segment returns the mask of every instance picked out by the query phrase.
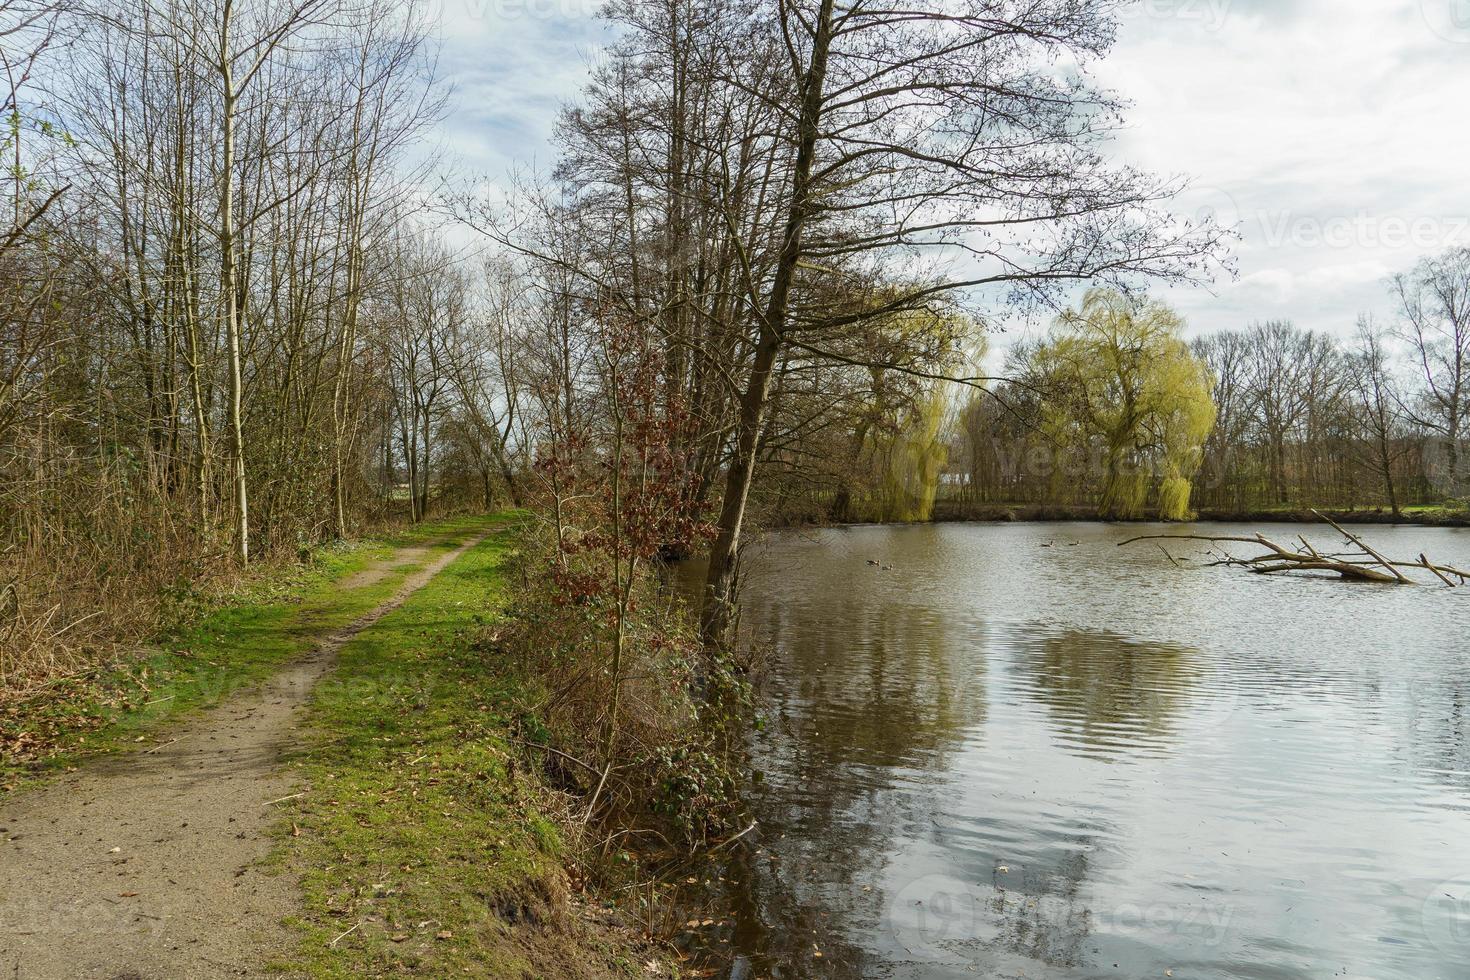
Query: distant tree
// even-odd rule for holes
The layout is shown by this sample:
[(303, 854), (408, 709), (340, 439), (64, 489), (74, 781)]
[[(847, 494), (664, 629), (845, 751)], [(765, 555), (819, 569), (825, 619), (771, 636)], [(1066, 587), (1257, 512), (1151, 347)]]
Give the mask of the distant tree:
[(1445, 450), (1444, 480), (1450, 494), (1456, 497), (1464, 493), (1461, 451), (1470, 408), (1470, 247), (1460, 247), (1436, 257), (1422, 259), (1412, 271), (1395, 277), (1392, 286), (1400, 307), (1401, 335), (1409, 346), (1424, 388), (1420, 397), (1408, 403), (1415, 420), (1441, 437)]
[(1353, 389), (1365, 463), (1381, 478), (1390, 507), (1396, 516), (1401, 513), (1400, 495), (1395, 480), (1396, 465), (1406, 452), (1402, 441), (1403, 419), (1400, 396), (1391, 369), (1391, 357), (1384, 334), (1371, 317), (1365, 316), (1358, 320), (1356, 346), (1352, 353)]
[(1205, 363), (1213, 380), (1212, 399), (1216, 407), (1216, 423), (1205, 446), (1203, 467), (1208, 486), (1215, 500), (1237, 510), (1244, 510), (1247, 484), (1241, 471), (1249, 441), (1253, 417), (1249, 385), (1250, 347), (1248, 335), (1238, 330), (1227, 330), (1197, 340), (1192, 346), (1195, 355)]
[(1289, 321), (1281, 320), (1255, 324), (1250, 328), (1247, 341), (1250, 354), (1248, 373), (1248, 389), (1253, 411), (1253, 420), (1266, 456), (1265, 465), (1269, 492), (1272, 504), (1285, 504), (1290, 500), (1288, 481), (1288, 450), (1300, 428), (1312, 392), (1307, 379), (1307, 351), (1312, 338)]
[(1141, 515), (1149, 493), (1157, 481), (1157, 515), (1170, 521), (1188, 518), (1192, 480), (1216, 417), (1208, 369), (1181, 338), (1183, 323), (1178, 314), (1163, 304), (1104, 289), (1092, 289), (1078, 310), (1068, 310), (1058, 320), (1053, 338), (1039, 347), (1034, 358), (1053, 400), (1042, 411), (1049, 434), (1060, 443), (1101, 443), (1102, 455), (1101, 513), (1112, 519), (1130, 519)]

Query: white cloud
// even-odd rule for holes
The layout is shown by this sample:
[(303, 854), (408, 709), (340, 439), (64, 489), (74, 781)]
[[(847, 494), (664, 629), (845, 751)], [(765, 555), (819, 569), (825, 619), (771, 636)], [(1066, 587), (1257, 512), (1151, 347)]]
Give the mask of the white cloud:
[[(1464, 193), (1470, 134), (1465, 118), (1470, 85), (1470, 0), (1139, 0), (1123, 20), (1118, 47), (1096, 70), (1100, 79), (1134, 102), (1130, 125), (1113, 147), (1118, 160), (1193, 178), (1194, 186), (1179, 202), (1186, 214), (1207, 210), (1240, 224), (1239, 282), (1166, 294), (1185, 312), (1196, 332), (1238, 326), (1255, 319), (1290, 318), (1307, 327), (1346, 332), (1361, 311), (1391, 312), (1382, 280), (1424, 254), (1470, 241), (1470, 197)], [(554, 163), (551, 136), (557, 112), (584, 84), (587, 64), (608, 41), (607, 26), (593, 16), (599, 0), (440, 0), (445, 43), (441, 67), (457, 90), (440, 142), (469, 169), (498, 179), (514, 168)]]
[(444, 44), (439, 68), (454, 90), (449, 116), (441, 128), (440, 139), (465, 168), (497, 178), (531, 165), (549, 166), (554, 156), (551, 139), (559, 109), (575, 97), (585, 81), (588, 66), (608, 40), (608, 25), (596, 17), (597, 0), (434, 0)]
[[(1192, 175), (1195, 186), (1182, 202), (1186, 210), (1209, 208), (1239, 220), (1239, 283), (1220, 283), (1214, 297), (1203, 291), (1173, 291), (1169, 298), (1185, 310), (1195, 330), (1214, 330), (1270, 317), (1289, 317), (1304, 326), (1345, 333), (1361, 311), (1392, 312), (1381, 280), (1423, 255), (1470, 241), (1470, 200), (1463, 193), (1465, 160), (1470, 159), (1470, 128), (1462, 125), (1470, 82), (1470, 2), (1463, 0), (1189, 0), (1159, 1), (1155, 14), (1129, 16), (1112, 57), (1097, 69), (1099, 77), (1135, 102), (1130, 130), (1119, 143), (1120, 156), (1158, 171)], [(1189, 4), (1227, 4), (1224, 12), (1185, 16)], [(1450, 30), (1459, 11), (1465, 30)]]

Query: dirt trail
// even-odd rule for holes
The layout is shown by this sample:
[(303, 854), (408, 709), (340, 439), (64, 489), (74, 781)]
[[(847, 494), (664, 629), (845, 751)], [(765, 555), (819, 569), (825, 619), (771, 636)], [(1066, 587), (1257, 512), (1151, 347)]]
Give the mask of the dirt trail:
[[(290, 948), (294, 938), (280, 920), (299, 906), (297, 888), (289, 876), (267, 874), (256, 865), (271, 851), (267, 830), (278, 817), (273, 804), (299, 790), (281, 758), (298, 740), (301, 711), (314, 684), (331, 668), (341, 645), (397, 607), (463, 553), (488, 536), (487, 531), (410, 575), (392, 598), (351, 625), (318, 637), (315, 650), (261, 686), (171, 729), (157, 747), (103, 762), (37, 789), (0, 808), (0, 980), (205, 978), (275, 976), (265, 965)], [(364, 572), (342, 584), (349, 588), (380, 580), (387, 570), (427, 556), (427, 549), (404, 549)]]

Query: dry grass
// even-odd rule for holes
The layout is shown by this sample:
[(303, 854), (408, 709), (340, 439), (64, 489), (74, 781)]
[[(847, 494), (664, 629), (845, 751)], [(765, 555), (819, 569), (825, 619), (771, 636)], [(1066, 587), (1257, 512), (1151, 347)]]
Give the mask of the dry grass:
[[(222, 512), (201, 519), (199, 502), (181, 489), (168, 495), (156, 489), (164, 480), (124, 458), (56, 460), (55, 455), (34, 451), (16, 455), (30, 461), (8, 473), (0, 469), (0, 704), (26, 696), (61, 679), (131, 658), (144, 641), (192, 621), (249, 577), (256, 577), (302, 553), (302, 542), (318, 543), (327, 533), (326, 524), (315, 513), (275, 515), (270, 545), (254, 542), (256, 560), (247, 574), (234, 563)], [(367, 533), (402, 524), (402, 515), (362, 494), (371, 511), (359, 514), (356, 531)]]
[(180, 620), (202, 604), (209, 593), (229, 584), (238, 574), (227, 557), (196, 536), (177, 527), (159, 507), (130, 512), (104, 507), (95, 509), (86, 525), (37, 526), (0, 556), (0, 699), (20, 695), (35, 687), (116, 659), (121, 652)]

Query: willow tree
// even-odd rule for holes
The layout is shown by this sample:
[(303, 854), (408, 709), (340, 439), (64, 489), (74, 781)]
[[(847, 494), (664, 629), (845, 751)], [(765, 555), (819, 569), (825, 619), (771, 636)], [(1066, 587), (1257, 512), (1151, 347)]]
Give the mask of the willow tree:
[(948, 449), (945, 438), (951, 402), (942, 386), (931, 386), (917, 403), (906, 412), (899, 430), (884, 449), (886, 464), (882, 482), (883, 518), (890, 521), (926, 521), (931, 519), (941, 475), (948, 460)]
[(1183, 321), (1175, 311), (1161, 303), (1097, 287), (1087, 293), (1079, 309), (1067, 311), (1057, 320), (1053, 337), (1035, 351), (1036, 366), (1053, 396), (1045, 410), (1045, 427), (1054, 440), (1082, 447), (1099, 446), (1102, 478), (1100, 511), (1113, 520), (1140, 517), (1151, 492), (1157, 485), (1157, 515), (1164, 520), (1188, 519), (1191, 484), (1216, 417), (1210, 372), (1181, 337)]

